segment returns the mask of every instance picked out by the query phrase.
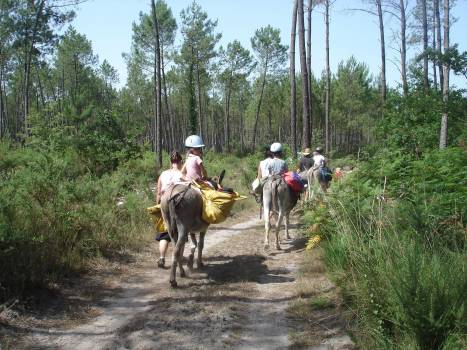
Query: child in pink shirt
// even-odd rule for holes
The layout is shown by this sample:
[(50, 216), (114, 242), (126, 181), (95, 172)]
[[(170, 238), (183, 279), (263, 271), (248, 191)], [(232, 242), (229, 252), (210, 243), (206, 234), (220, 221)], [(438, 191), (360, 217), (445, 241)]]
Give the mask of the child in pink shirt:
[(185, 163), (182, 169), (182, 172), (185, 178), (189, 181), (207, 178), (207, 173), (205, 168), (203, 164), (202, 155), (202, 147), (193, 147), (189, 149)]

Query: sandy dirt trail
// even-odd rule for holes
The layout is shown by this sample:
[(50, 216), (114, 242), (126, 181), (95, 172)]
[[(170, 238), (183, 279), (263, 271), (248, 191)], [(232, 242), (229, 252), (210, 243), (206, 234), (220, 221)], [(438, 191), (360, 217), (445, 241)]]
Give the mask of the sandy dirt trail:
[[(289, 334), (302, 326), (287, 315), (287, 307), (296, 297), (297, 272), (304, 253), (304, 240), (299, 238), (282, 241), (282, 250), (264, 251), (262, 244), (264, 225), (255, 217), (227, 228), (220, 225), (210, 227), (205, 243), (205, 268), (188, 272), (188, 278), (177, 278), (179, 288), (171, 289), (168, 284), (169, 270), (156, 268), (154, 246), (149, 249), (130, 268), (123, 281), (118, 281), (120, 291), (103, 298), (94, 309), (95, 317), (89, 319), (83, 324), (71, 327), (65, 323), (52, 328), (34, 327), (23, 342), (25, 348), (36, 349), (212, 349), (288, 349), (291, 345)], [(328, 339), (312, 349), (350, 349), (348, 340), (338, 347)], [(291, 237), (298, 237), (297, 227), (292, 224)], [(342, 329), (332, 334), (342, 336)]]

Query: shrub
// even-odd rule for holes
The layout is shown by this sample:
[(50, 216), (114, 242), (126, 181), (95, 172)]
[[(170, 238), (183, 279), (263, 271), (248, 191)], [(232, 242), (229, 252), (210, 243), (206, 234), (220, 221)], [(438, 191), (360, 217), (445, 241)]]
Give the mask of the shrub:
[(356, 171), (341, 183), (333, 184), (332, 191), (325, 201), (328, 219), (321, 219), (322, 226), (320, 230), (327, 239), (324, 244), (325, 261), (338, 284), (342, 287), (344, 298), (355, 313), (358, 327), (355, 331), (361, 347), (371, 349), (406, 348), (429, 349), (454, 349), (459, 344), (466, 343), (462, 333), (466, 326), (465, 302), (467, 295), (465, 224), (467, 201), (465, 186), (466, 170), (465, 151), (458, 147), (445, 150), (428, 152), (421, 157), (411, 157), (402, 152), (392, 152), (384, 151), (365, 162), (360, 162)]
[[(2, 288), (19, 291), (29, 287), (46, 285), (60, 276), (83, 268), (88, 258), (100, 255), (107, 255), (128, 247), (136, 247), (150, 232), (150, 225), (144, 208), (151, 203), (147, 191), (135, 191), (147, 173), (136, 180), (124, 169), (97, 177), (79, 163), (79, 155), (69, 148), (61, 152), (38, 152), (31, 148), (16, 149), (9, 145), (1, 144), (2, 152), (0, 156), (0, 257), (0, 279)], [(126, 200), (124, 207), (116, 206), (117, 199), (123, 196)]]

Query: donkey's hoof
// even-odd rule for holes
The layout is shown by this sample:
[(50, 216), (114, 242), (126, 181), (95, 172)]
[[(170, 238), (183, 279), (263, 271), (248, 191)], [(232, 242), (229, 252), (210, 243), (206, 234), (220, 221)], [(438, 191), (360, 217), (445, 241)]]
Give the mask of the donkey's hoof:
[(177, 288), (177, 283), (174, 279), (174, 281), (171, 280), (170, 282), (170, 286), (173, 288)]
[(287, 234), (286, 239), (291, 240), (292, 238), (289, 234), (288, 236)]
[(269, 244), (267, 243), (264, 244), (264, 249), (267, 250), (269, 249)]
[(198, 262), (197, 265), (197, 269), (201, 269), (205, 267), (204, 263), (202, 262)]
[(277, 250), (281, 250), (281, 246), (278, 244), (276, 244), (276, 248)]
[(184, 278), (185, 276), (186, 278), (186, 272), (184, 270), (180, 270), (180, 277)]

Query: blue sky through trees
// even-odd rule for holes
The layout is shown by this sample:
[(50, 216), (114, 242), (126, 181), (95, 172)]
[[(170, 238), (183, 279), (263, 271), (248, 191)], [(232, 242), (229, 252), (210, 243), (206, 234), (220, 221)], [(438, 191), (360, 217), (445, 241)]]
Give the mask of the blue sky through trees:
[[(124, 86), (126, 82), (126, 65), (121, 53), (130, 51), (132, 32), (132, 22), (137, 21), (140, 10), (147, 13), (150, 8), (150, 0), (90, 0), (77, 7), (77, 16), (72, 25), (92, 41), (94, 52), (97, 53), (101, 62), (106, 59), (118, 70), (120, 80), (119, 87)], [(217, 32), (222, 33), (221, 45), (225, 46), (236, 38), (246, 47), (251, 50), (250, 40), (256, 29), (269, 24), (281, 30), (282, 43), (289, 45), (293, 0), (198, 0), (198, 2), (211, 19), (218, 19)], [(330, 41), (331, 71), (335, 71), (339, 62), (348, 58), (352, 55), (359, 61), (365, 62), (373, 75), (378, 75), (380, 64), (379, 31), (377, 24), (377, 18), (359, 11), (348, 11), (352, 8), (363, 8), (361, 0), (336, 0), (331, 13)], [(319, 76), (324, 68), (325, 57), (324, 42), (324, 19), (322, 7), (317, 7), (312, 18), (312, 69), (314, 74)], [(397, 20), (386, 15), (387, 75), (388, 84), (393, 87), (399, 85), (400, 77), (398, 69), (399, 53), (395, 50), (398, 44), (393, 38), (398, 26)], [(467, 0), (458, 0), (451, 14), (458, 19), (451, 29), (451, 44), (458, 43), (460, 51), (467, 51)], [(171, 0), (167, 1), (179, 25), (180, 19), (180, 12), (190, 4), (190, 0)], [(467, 88), (467, 80), (462, 77), (455, 77), (451, 72), (451, 84), (461, 88)], [(412, 59), (417, 51), (421, 48), (410, 46), (408, 58)], [(181, 43), (181, 35), (178, 31), (176, 43), (178, 47)]]

